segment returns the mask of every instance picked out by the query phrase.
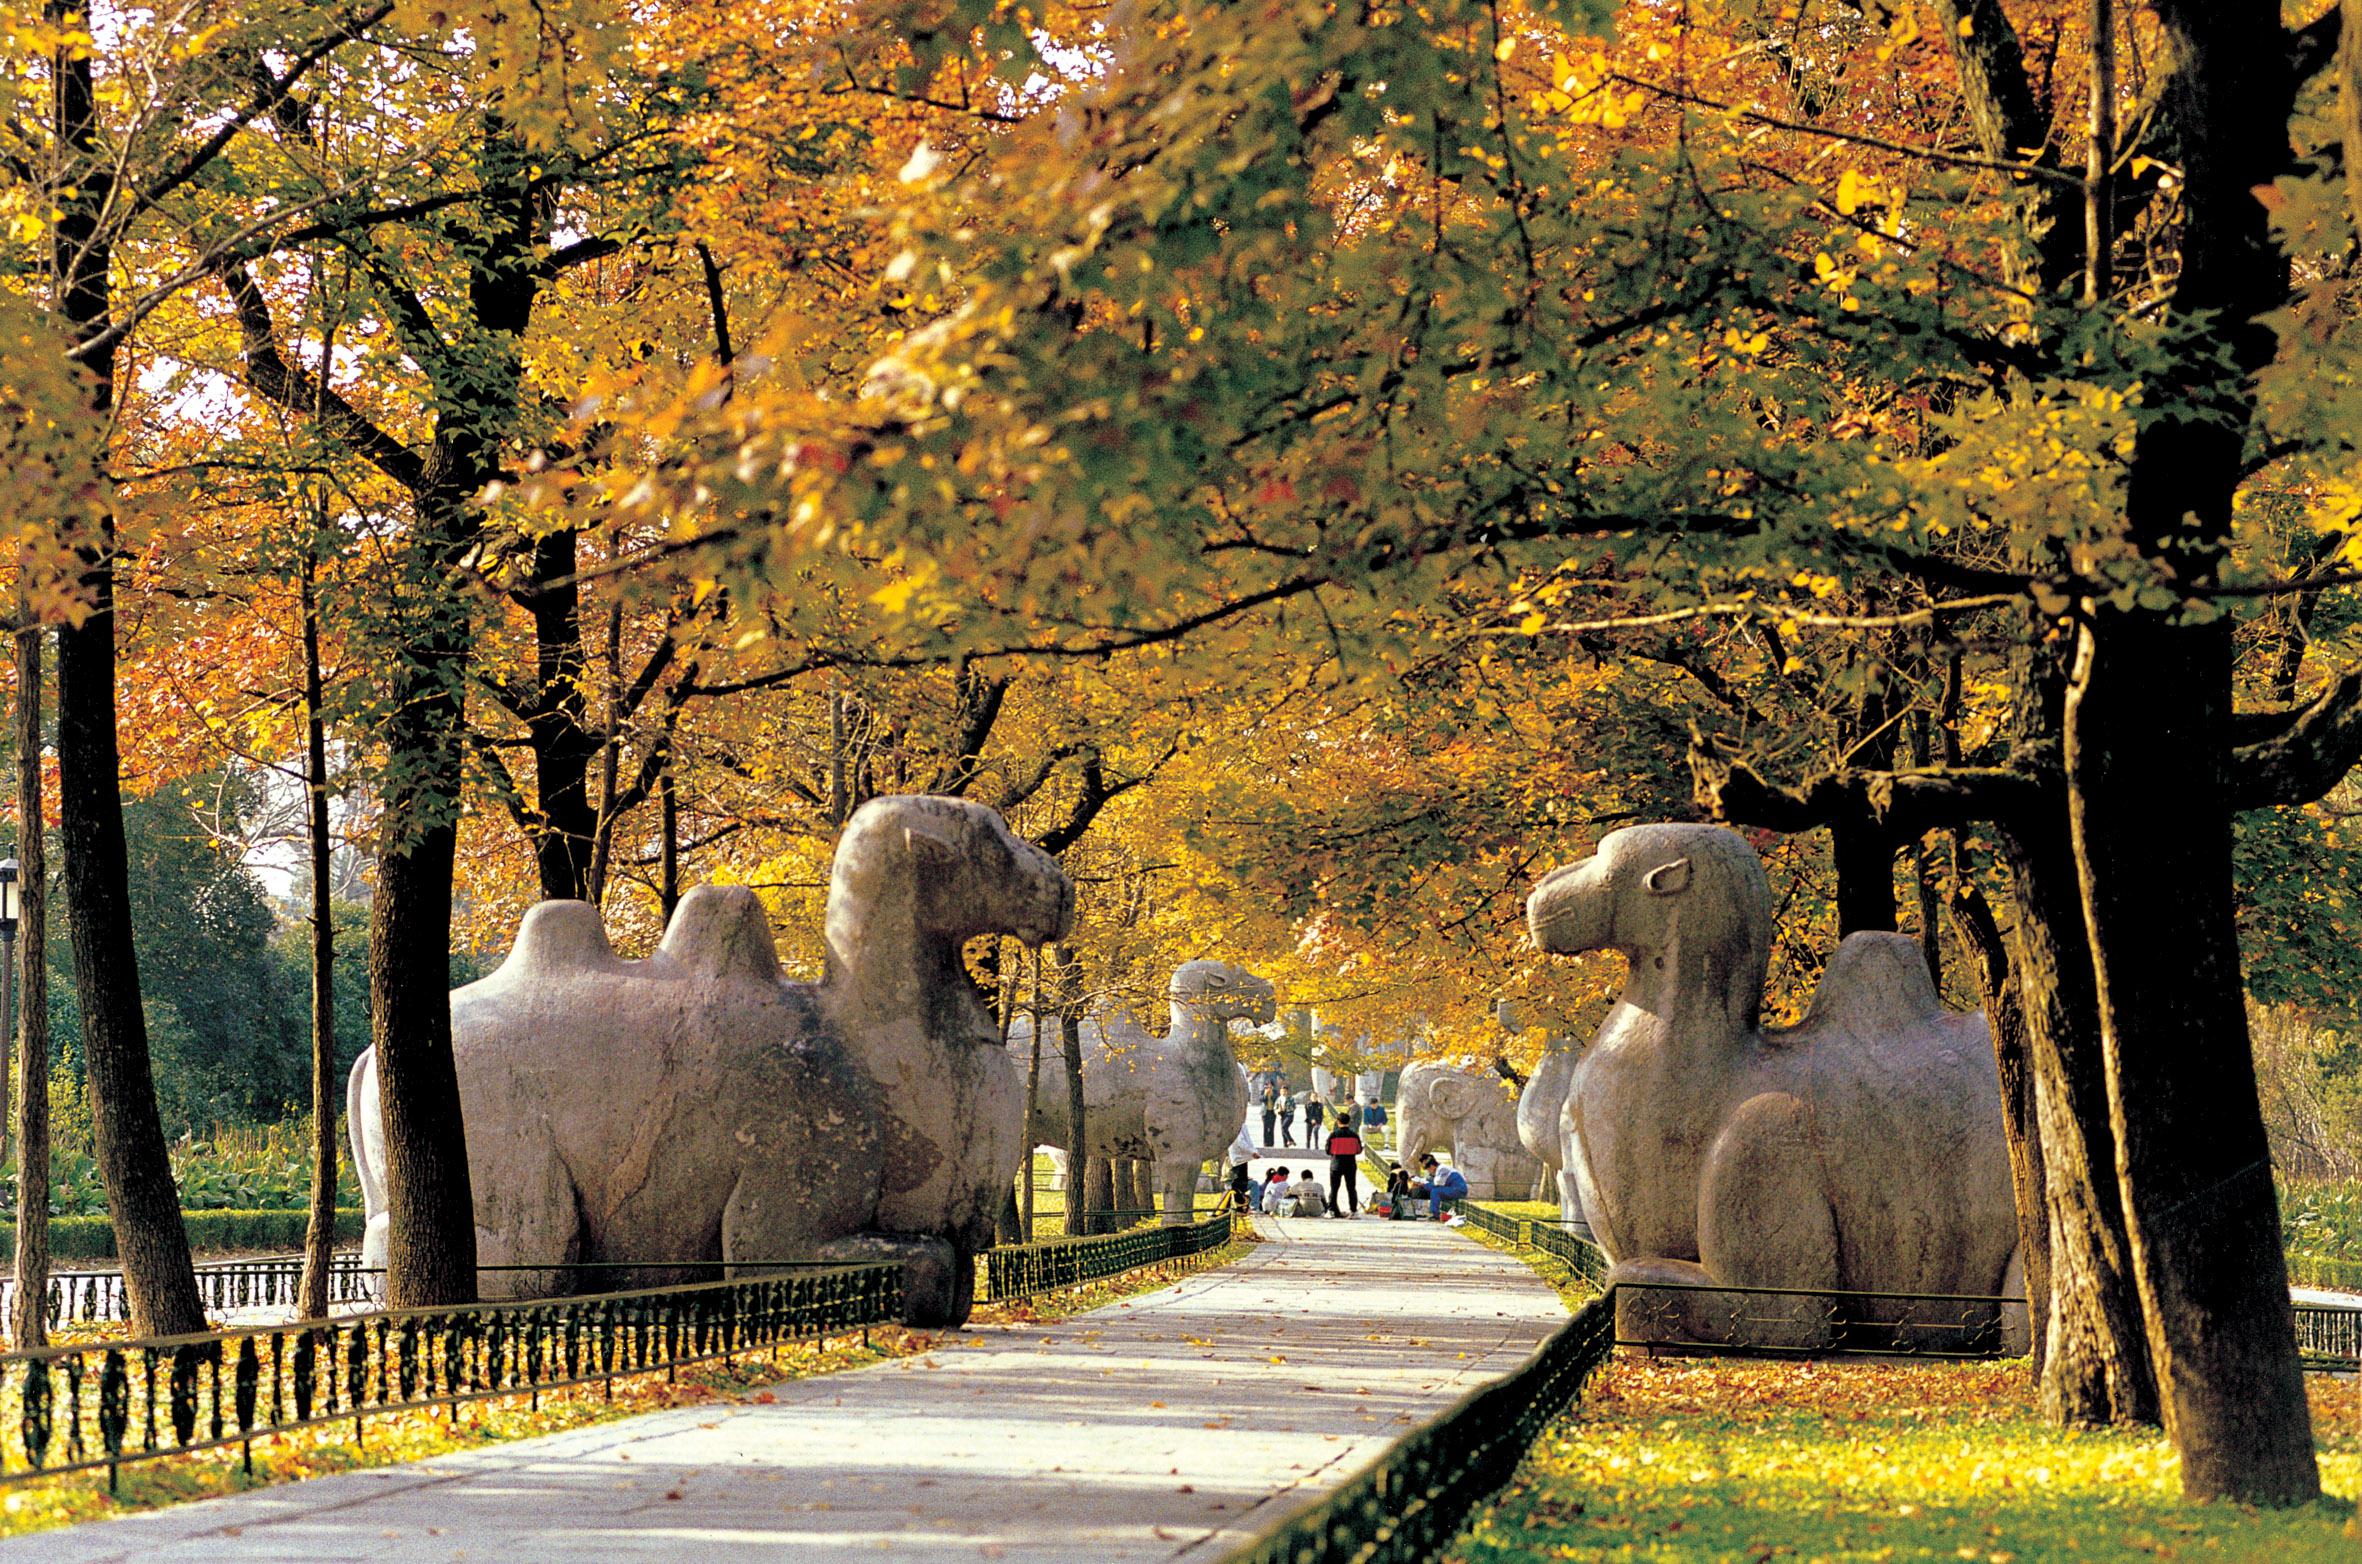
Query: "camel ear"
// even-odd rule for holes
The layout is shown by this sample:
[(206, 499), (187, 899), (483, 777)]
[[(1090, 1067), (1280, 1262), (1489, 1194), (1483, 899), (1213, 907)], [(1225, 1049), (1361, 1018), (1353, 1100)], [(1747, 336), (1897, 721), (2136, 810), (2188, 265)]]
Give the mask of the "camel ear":
[(933, 822), (914, 821), (904, 825), (905, 845), (915, 860), (939, 867), (948, 866), (960, 856), (961, 848), (949, 832)]
[(1644, 888), (1651, 894), (1665, 896), (1678, 894), (1686, 889), (1690, 879), (1691, 860), (1685, 857), (1658, 866), (1648, 871), (1643, 877)]

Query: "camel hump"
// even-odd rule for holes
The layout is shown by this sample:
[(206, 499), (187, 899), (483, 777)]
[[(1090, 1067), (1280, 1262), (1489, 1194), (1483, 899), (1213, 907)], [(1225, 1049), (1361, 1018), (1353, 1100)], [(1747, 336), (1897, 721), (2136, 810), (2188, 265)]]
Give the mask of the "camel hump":
[(549, 900), (538, 903), (526, 911), (511, 951), (500, 970), (507, 975), (535, 979), (611, 969), (619, 965), (606, 936), (598, 908), (581, 900)]
[(1863, 931), (1845, 937), (1830, 958), (1801, 1030), (1855, 1033), (1868, 1036), (1894, 1036), (1945, 1012), (1931, 978), (1923, 949), (1916, 940), (1896, 933)]
[(660, 953), (694, 975), (713, 978), (738, 977), (779, 981), (781, 977), (772, 931), (758, 897), (746, 887), (707, 885), (690, 890), (681, 900), (661, 942)]

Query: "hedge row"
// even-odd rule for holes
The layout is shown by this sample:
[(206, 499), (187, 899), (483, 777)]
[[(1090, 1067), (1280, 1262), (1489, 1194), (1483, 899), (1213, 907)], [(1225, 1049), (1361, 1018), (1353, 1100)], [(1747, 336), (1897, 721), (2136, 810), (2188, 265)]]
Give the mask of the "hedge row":
[[(309, 1218), (306, 1209), (284, 1210), (224, 1210), (184, 1211), (183, 1216), (192, 1249), (200, 1254), (218, 1251), (297, 1251), (302, 1247)], [(112, 1222), (104, 1216), (55, 1218), (49, 1225), (52, 1263), (106, 1261), (116, 1257)], [(364, 1213), (356, 1207), (337, 1210), (336, 1239), (346, 1243), (359, 1241)], [(13, 1225), (0, 1225), (0, 1263), (13, 1262), (15, 1245)]]
[(2293, 1252), (2287, 1257), (2291, 1279), (2296, 1285), (2332, 1289), (2362, 1290), (2362, 1259), (2346, 1258)]

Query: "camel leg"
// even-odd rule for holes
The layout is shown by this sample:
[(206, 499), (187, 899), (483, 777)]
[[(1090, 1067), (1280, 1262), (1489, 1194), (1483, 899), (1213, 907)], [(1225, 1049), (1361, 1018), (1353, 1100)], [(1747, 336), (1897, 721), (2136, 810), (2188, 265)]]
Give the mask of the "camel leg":
[(575, 1274), (558, 1270), (513, 1270), (497, 1268), (573, 1263), (581, 1258), (584, 1238), (579, 1196), (568, 1169), (552, 1147), (542, 1143), (507, 1146), (503, 1166), (470, 1168), (476, 1192), (476, 1240), (480, 1298), (486, 1301), (562, 1296), (575, 1290)]
[(1155, 1163), (1156, 1182), (1162, 1198), (1161, 1221), (1166, 1226), (1186, 1225), (1193, 1221), (1198, 1163), (1168, 1157)]
[(1725, 1294), (1747, 1317), (1753, 1346), (1822, 1351), (1834, 1343), (1838, 1301), (1827, 1295), (1840, 1285), (1838, 1234), (1810, 1137), (1808, 1111), (1798, 1099), (1783, 1093), (1764, 1093), (1741, 1104), (1717, 1138), (1705, 1161), (1699, 1205), (1699, 1245), (1702, 1264), (1715, 1281), (1734, 1286), (1785, 1289), (1782, 1295)]

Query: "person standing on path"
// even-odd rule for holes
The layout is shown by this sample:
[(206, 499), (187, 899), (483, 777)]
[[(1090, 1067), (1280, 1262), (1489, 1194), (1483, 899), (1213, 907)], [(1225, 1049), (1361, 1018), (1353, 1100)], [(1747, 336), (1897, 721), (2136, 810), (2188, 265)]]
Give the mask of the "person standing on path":
[(1294, 1125), (1297, 1108), (1297, 1098), (1292, 1092), (1283, 1090), (1280, 1098), (1279, 1113), (1279, 1122), (1283, 1145), (1293, 1149), (1296, 1145), (1294, 1138)]
[(1276, 1145), (1277, 1100), (1276, 1089), (1272, 1084), (1266, 1082), (1261, 1097), (1262, 1143), (1266, 1149)]
[(1318, 1152), (1322, 1147), (1327, 1129), (1325, 1105), (1315, 1092), (1308, 1092), (1302, 1102), (1305, 1137), (1305, 1148)]
[(1348, 1214), (1339, 1193), (1341, 1185), (1345, 1199), (1351, 1202), (1351, 1215), (1359, 1216), (1358, 1161), (1362, 1148), (1361, 1140), (1351, 1125), (1347, 1114), (1340, 1110), (1335, 1128), (1327, 1137), (1326, 1146), (1330, 1159), (1329, 1194), (1329, 1213), (1333, 1218)]

